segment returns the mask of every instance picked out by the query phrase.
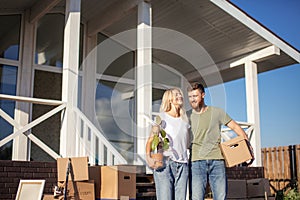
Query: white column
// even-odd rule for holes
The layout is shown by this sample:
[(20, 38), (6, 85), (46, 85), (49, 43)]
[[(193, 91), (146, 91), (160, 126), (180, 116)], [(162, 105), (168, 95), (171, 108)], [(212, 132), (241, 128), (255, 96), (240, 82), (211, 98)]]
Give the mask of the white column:
[[(136, 90), (137, 112), (137, 154), (143, 158), (144, 158), (145, 154), (145, 148), (146, 140), (150, 130), (149, 128), (149, 124), (147, 124), (143, 115), (151, 117), (152, 111), (152, 66), (151, 68), (152, 60), (152, 48), (151, 17), (152, 19), (151, 10), (151, 4), (141, 1), (138, 6), (138, 15), (137, 38), (137, 56), (136, 79)], [(137, 160), (137, 164), (141, 164), (141, 160)]]
[[(23, 47), (22, 52), (22, 59), (21, 61), (22, 65), (19, 69), (19, 77), (18, 82), (19, 90), (18, 95), (21, 96), (30, 97), (32, 94), (33, 69), (33, 56), (35, 28), (34, 24), (29, 23), (30, 12), (27, 10), (24, 17), (25, 18), (24, 23), (24, 39), (22, 47)], [(30, 159), (30, 147), (28, 138), (23, 134), (14, 139), (13, 142), (12, 160), (21, 160), (25, 161)], [(15, 119), (19, 124), (23, 126), (29, 123), (30, 119), (31, 107), (31, 103), (21, 102), (16, 101), (16, 105), (15, 114)]]
[(251, 142), (254, 151), (255, 159), (254, 163), (252, 164), (255, 166), (260, 166), (262, 165), (261, 160), (261, 146), (260, 125), (260, 115), (259, 106), (258, 91), (257, 70), (257, 64), (251, 61), (246, 61), (245, 64), (245, 79), (246, 89), (247, 111), (247, 121), (254, 124), (254, 131), (252, 135)]
[(60, 154), (64, 157), (69, 156), (75, 156), (75, 138), (77, 133), (76, 128), (76, 123), (72, 109), (73, 107), (77, 107), (78, 73), (79, 48), (80, 26), (80, 8), (81, 0), (66, 0), (65, 23), (64, 37), (63, 68), (62, 95), (62, 101), (67, 102), (67, 107), (62, 119), (62, 124), (60, 140)]

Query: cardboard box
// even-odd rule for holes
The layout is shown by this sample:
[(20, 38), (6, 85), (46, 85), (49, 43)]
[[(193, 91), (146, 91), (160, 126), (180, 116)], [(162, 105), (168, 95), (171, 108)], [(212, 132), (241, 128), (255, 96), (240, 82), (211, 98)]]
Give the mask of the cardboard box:
[(95, 200), (95, 195), (94, 182), (92, 181), (82, 182), (84, 181), (72, 181), (68, 183), (68, 195), (67, 199), (73, 200)]
[(58, 198), (54, 198), (54, 195), (52, 194), (44, 194), (42, 200), (63, 200), (63, 196), (62, 196)]
[(89, 176), (89, 180), (93, 180), (95, 184), (95, 195), (96, 199), (100, 199), (101, 198), (100, 194), (101, 196), (101, 166), (89, 166), (88, 169)]
[(59, 182), (65, 181), (66, 179), (66, 175), (68, 163), (68, 159), (72, 160), (71, 161), (71, 168), (69, 176), (69, 180), (78, 181), (84, 181), (88, 180), (88, 157), (74, 157), (72, 158), (58, 158), (57, 161), (58, 181)]
[(253, 158), (252, 155), (251, 151), (246, 140), (239, 136), (237, 137), (232, 139), (228, 141), (221, 143), (220, 146), (221, 150), (226, 162), (226, 166), (229, 167), (231, 167), (242, 163), (250, 160)]
[(101, 199), (136, 199), (136, 167), (134, 166), (118, 165), (120, 166), (105, 166), (101, 167)]
[[(93, 180), (88, 180), (90, 181), (68, 181), (67, 192), (67, 198), (68, 200), (71, 199), (80, 200), (85, 199), (83, 200), (88, 200), (92, 199), (95, 200), (95, 185)], [(62, 192), (62, 194), (56, 197), (55, 199), (64, 199), (64, 195)], [(65, 183), (63, 182), (58, 182), (58, 186), (61, 187), (64, 187), (65, 185)], [(64, 188), (63, 188), (63, 190), (64, 192)]]
[(247, 199), (247, 191), (246, 180), (242, 180), (228, 179), (228, 184), (227, 199)]
[(251, 179), (247, 180), (247, 188), (248, 198), (259, 197), (271, 196), (271, 194), (269, 180), (265, 178), (259, 178), (255, 179)]

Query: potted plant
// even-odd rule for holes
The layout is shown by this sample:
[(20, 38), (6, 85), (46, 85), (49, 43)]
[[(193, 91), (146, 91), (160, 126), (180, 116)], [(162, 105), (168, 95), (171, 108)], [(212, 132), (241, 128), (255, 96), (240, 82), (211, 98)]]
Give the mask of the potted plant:
[(154, 121), (152, 125), (157, 127), (157, 131), (153, 132), (153, 135), (151, 143), (150, 141), (151, 155), (150, 155), (155, 161), (155, 167), (158, 168), (162, 167), (164, 166), (163, 159), (163, 151), (168, 149), (169, 147), (169, 140), (167, 137), (166, 131), (163, 128), (163, 122), (160, 117), (161, 116), (157, 116), (155, 119), (155, 123)]

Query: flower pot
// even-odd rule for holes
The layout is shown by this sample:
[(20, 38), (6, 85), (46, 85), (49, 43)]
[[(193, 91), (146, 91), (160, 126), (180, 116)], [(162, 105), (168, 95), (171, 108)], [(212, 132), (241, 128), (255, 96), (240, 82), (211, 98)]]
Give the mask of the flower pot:
[(152, 157), (155, 161), (155, 168), (158, 169), (164, 167), (164, 157), (162, 153), (155, 153), (151, 154), (151, 159)]

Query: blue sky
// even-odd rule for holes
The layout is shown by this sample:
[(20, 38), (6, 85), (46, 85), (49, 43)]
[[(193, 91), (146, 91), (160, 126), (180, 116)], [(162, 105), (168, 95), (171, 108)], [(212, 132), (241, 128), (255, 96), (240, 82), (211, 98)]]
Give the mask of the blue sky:
[[(282, 68), (259, 74), (258, 76), (259, 94), (261, 133), (261, 141), (262, 147), (287, 146), (289, 145), (300, 144), (300, 88), (300, 63)], [(300, 48), (300, 0), (232, 0), (232, 2), (287, 42), (299, 50)], [(246, 108), (245, 83), (243, 79), (239, 79), (225, 84), (226, 100), (226, 110), (232, 118), (238, 121), (247, 121)]]

